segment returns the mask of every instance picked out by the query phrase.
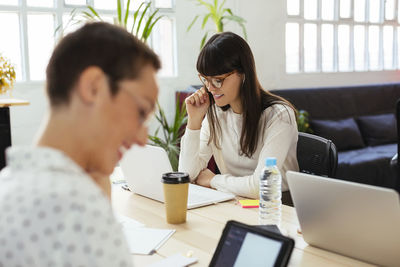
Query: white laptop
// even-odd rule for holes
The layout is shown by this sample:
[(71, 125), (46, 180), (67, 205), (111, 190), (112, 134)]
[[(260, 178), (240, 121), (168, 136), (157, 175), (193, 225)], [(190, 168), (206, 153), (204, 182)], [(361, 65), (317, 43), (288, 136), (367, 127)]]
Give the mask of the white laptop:
[(288, 171), (286, 174), (289, 186), (305, 241), (311, 245), (375, 264), (386, 266), (400, 266), (400, 212), (399, 195), (394, 190), (323, 177)]
[[(143, 147), (134, 146), (125, 153), (123, 158), (120, 162), (121, 167), (125, 178), (131, 191), (138, 194), (164, 203), (163, 186), (161, 180), (162, 174), (173, 171), (166, 152), (163, 148), (147, 145)], [(188, 205), (188, 209), (195, 208), (233, 199), (235, 197), (232, 193), (227, 193), (211, 189), (193, 184), (189, 184)]]

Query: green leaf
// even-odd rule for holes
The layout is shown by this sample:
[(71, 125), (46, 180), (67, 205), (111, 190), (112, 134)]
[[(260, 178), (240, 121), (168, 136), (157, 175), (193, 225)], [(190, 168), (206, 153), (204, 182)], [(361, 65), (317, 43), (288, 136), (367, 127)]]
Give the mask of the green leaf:
[(173, 125), (172, 130), (174, 140), (175, 139), (178, 137), (178, 132), (181, 125), (181, 112), (179, 100), (179, 94), (178, 94), (175, 100), (175, 113)]
[[(86, 16), (87, 19), (92, 20), (96, 20), (96, 17), (93, 15), (85, 11), (83, 11), (82, 14)], [(99, 16), (100, 20), (101, 20), (101, 19)]]
[[(144, 41), (146, 41), (151, 32), (152, 28), (151, 24), (155, 15), (156, 15), (159, 10), (157, 9), (158, 10), (154, 11), (148, 19), (145, 25), (142, 35), (141, 39)], [(160, 16), (154, 21), (156, 22), (162, 17)]]
[(231, 15), (233, 15), (233, 13), (231, 9), (230, 8), (226, 8), (225, 7), (224, 12), (227, 12)]
[(87, 7), (94, 15), (96, 17), (102, 21), (102, 19), (97, 12), (92, 6), (88, 5)]
[(244, 23), (247, 21), (245, 20), (241, 17), (234, 15), (227, 15), (229, 16), (224, 16), (223, 18), (233, 21), (237, 22), (238, 23)]
[(153, 29), (153, 28), (158, 21), (163, 17), (164, 17), (163, 15), (158, 17), (157, 17), (155, 21), (154, 19), (154, 21), (150, 26), (148, 30), (146, 31), (146, 35), (144, 41), (146, 42)]
[(208, 32), (206, 32), (203, 37), (201, 41), (200, 48), (201, 50), (204, 46), (208, 35)]
[(213, 5), (202, 0), (196, 0), (200, 3), (199, 4), (204, 6), (211, 11), (215, 11), (215, 9)]
[[(178, 168), (179, 154), (180, 151), (179, 146), (182, 134), (184, 129), (181, 131), (182, 125), (187, 124), (187, 116), (185, 104), (180, 105), (179, 100), (179, 93), (176, 98), (174, 120), (171, 125), (168, 122), (164, 111), (157, 101), (157, 107), (156, 118), (160, 123), (160, 127), (156, 131), (154, 135), (150, 135), (149, 139), (152, 144), (159, 146), (166, 150), (167, 153), (172, 166), (175, 171)], [(163, 135), (163, 139), (157, 136), (160, 129), (162, 130)]]
[(138, 15), (143, 5), (147, 3), (143, 2), (142, 2), (139, 7), (134, 13), (133, 18), (133, 23), (131, 31), (132, 35), (133, 34), (134, 28), (136, 24), (137, 18)]
[(61, 31), (62, 25), (61, 24), (57, 26), (55, 30), (54, 29), (53, 37), (57, 35), (56, 34), (60, 29)]
[(122, 13), (121, 0), (117, 0), (117, 16), (119, 25), (122, 25)]
[(247, 40), (247, 32), (244, 24), (242, 23), (239, 24), (242, 29), (242, 32), (243, 30), (245, 40)]
[(75, 18), (76, 14), (78, 10), (75, 7), (70, 13), (70, 17), (65, 25), (64, 24), (62, 28), (62, 24), (58, 25), (54, 31), (54, 36), (56, 36), (56, 34), (59, 30), (60, 31), (62, 32), (59, 34), (63, 35), (65, 29), (69, 27), (72, 22)]
[(150, 6), (150, 2), (148, 3), (147, 3), (145, 8), (140, 17), (137, 28), (136, 32), (136, 36), (138, 36), (138, 35), (142, 21), (144, 17), (146, 14), (146, 13)]
[(190, 30), (196, 21), (198, 19), (199, 15), (196, 15), (190, 24), (187, 29), (187, 32)]
[(219, 12), (220, 10), (222, 14), (223, 12), (223, 6), (225, 5), (226, 1), (227, 0), (223, 0), (223, 1), (220, 5), (218, 9)]
[(126, 28), (129, 15), (130, 1), (132, 0), (127, 0), (127, 4), (125, 12), (124, 23), (125, 28)]
[(204, 29), (205, 26), (208, 20), (211, 15), (210, 13), (204, 16), (201, 28)]

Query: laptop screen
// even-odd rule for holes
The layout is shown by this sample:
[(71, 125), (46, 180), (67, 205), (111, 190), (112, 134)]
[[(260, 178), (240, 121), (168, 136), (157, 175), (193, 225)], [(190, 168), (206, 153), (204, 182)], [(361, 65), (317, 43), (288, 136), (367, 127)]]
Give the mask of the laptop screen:
[(214, 266), (219, 266), (223, 267), (227, 266), (244, 267), (265, 267), (274, 266), (280, 253), (283, 243), (282, 241), (276, 240), (270, 238), (253, 232), (249, 232), (247, 229), (235, 226), (232, 226), (227, 233)]

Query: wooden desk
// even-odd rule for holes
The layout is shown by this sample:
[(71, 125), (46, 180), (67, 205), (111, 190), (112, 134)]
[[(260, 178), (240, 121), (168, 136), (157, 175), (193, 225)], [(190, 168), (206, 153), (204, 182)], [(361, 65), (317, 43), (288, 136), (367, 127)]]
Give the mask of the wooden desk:
[[(122, 189), (118, 186), (114, 186), (112, 200), (114, 209), (118, 212), (145, 224), (148, 227), (171, 229), (176, 229), (176, 231), (172, 236), (156, 253), (151, 256), (143, 256), (135, 255), (133, 256), (136, 266), (145, 266), (177, 253), (185, 254), (189, 251), (193, 251), (193, 257), (198, 258), (198, 263), (192, 266), (208, 266), (226, 222), (231, 219), (250, 224), (258, 224), (258, 209), (244, 209), (237, 205), (235, 200), (188, 211), (186, 223), (178, 225), (166, 224), (164, 205), (156, 201), (136, 195)], [(284, 232), (295, 240), (296, 244), (289, 265), (291, 266), (373, 266), (354, 259), (310, 246), (303, 240), (302, 235), (296, 232), (299, 226), (294, 207), (283, 206), (282, 213), (282, 227)]]
[(1, 99), (0, 97), (0, 169), (4, 167), (5, 165), (5, 157), (4, 152), (7, 147), (11, 146), (11, 131), (10, 120), (9, 107), (14, 106), (29, 105), (29, 102), (25, 100), (17, 99)]

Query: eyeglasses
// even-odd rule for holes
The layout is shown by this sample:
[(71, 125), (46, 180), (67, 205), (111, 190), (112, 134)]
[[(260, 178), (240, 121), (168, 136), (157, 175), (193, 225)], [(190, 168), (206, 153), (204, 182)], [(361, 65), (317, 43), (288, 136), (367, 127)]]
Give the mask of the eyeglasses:
[(135, 95), (134, 93), (129, 90), (125, 88), (120, 88), (120, 90), (127, 92), (131, 97), (131, 98), (135, 104), (136, 105), (139, 116), (139, 123), (141, 126), (148, 127), (153, 116), (154, 112), (154, 107), (150, 105), (150, 103), (144, 99), (139, 96)]
[(222, 76), (218, 77), (207, 78), (203, 76), (200, 74), (198, 74), (200, 80), (208, 90), (210, 87), (210, 83), (216, 88), (218, 89), (222, 87), (223, 85), (224, 80), (235, 72), (235, 70), (233, 71), (228, 73)]

